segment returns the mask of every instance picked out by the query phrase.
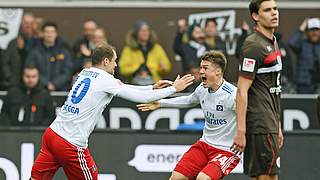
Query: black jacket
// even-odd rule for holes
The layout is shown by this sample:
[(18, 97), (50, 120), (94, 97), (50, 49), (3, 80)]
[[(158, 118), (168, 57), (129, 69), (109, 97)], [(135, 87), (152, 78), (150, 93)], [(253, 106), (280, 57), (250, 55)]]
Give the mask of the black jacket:
[(72, 58), (70, 53), (67, 47), (66, 47), (61, 39), (57, 39), (55, 45), (52, 47), (45, 47), (43, 43), (40, 43), (29, 55), (26, 60), (26, 65), (35, 65), (39, 69), (40, 73), (40, 81), (42, 85), (47, 86), (48, 82), (52, 82), (55, 86), (57, 91), (63, 90), (67, 90), (68, 85), (71, 80), (73, 69)]
[(49, 94), (47, 90), (39, 85), (32, 89), (27, 89), (24, 85), (20, 85), (12, 88), (8, 91), (8, 95), (4, 99), (4, 103), (1, 111), (0, 118), (0, 125), (23, 126), (48, 126), (53, 120), (55, 116), (55, 110)]
[(21, 74), (24, 64), (26, 58), (28, 54), (39, 42), (37, 39), (33, 38), (29, 38), (29, 42), (33, 43), (29, 43), (31, 47), (28, 48), (26, 47), (20, 50), (17, 46), (17, 39), (13, 39), (9, 44), (6, 50), (3, 51), (0, 63), (0, 89), (3, 90), (8, 90), (9, 88), (19, 84), (21, 78)]

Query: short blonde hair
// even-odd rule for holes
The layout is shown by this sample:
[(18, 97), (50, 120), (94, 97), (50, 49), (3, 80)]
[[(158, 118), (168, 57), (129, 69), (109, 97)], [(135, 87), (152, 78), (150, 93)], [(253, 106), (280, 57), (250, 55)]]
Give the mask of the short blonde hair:
[(222, 70), (222, 72), (224, 72), (226, 68), (227, 64), (227, 60), (225, 56), (221, 51), (212, 50), (204, 54), (201, 58), (201, 60), (205, 61), (209, 61), (215, 64), (219, 65)]

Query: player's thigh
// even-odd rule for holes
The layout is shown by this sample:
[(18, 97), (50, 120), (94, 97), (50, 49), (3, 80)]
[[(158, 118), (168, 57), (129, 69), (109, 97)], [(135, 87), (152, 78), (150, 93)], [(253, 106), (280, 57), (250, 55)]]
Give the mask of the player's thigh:
[(174, 170), (174, 171), (178, 172), (182, 174), (190, 179), (195, 179), (200, 171), (206, 166), (209, 160), (208, 157), (206, 144), (200, 141), (199, 141), (194, 144), (191, 147), (183, 156), (176, 166)]
[(59, 169), (60, 165), (60, 164), (56, 158), (51, 152), (51, 148), (50, 145), (48, 146), (52, 137), (50, 133), (46, 130), (42, 138), (42, 143), (40, 152), (35, 161), (32, 168), (31, 175), (32, 179), (37, 180), (47, 180), (52, 179), (52, 178), (57, 170)]
[(200, 172), (197, 177), (196, 180), (217, 180), (212, 178), (206, 174), (202, 172)]
[(277, 139), (279, 134), (251, 134), (246, 137), (247, 141), (244, 156), (244, 173), (252, 177), (257, 177), (261, 175), (275, 175), (279, 173), (280, 163), (280, 153)]
[(178, 172), (174, 171), (173, 171), (170, 178), (168, 179), (171, 180), (189, 180), (187, 179), (189, 178), (184, 175)]
[(72, 152), (73, 155), (68, 158), (68, 161), (65, 161), (61, 163), (65, 173), (69, 180), (74, 180), (82, 179), (87, 180), (97, 180), (98, 176), (98, 169), (87, 147), (86, 149), (83, 148), (77, 148), (77, 150)]

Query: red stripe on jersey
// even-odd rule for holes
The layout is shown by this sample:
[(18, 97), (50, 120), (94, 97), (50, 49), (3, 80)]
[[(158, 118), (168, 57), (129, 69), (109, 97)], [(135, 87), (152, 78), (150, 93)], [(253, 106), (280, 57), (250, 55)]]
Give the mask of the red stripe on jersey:
[(270, 135), (269, 133), (267, 137), (268, 145), (269, 145), (272, 152), (271, 151), (272, 155), (272, 160), (268, 169), (268, 173), (271, 174), (272, 170), (273, 165), (274, 167), (275, 159), (275, 152), (274, 148), (272, 144), (272, 140)]
[(278, 50), (274, 52), (269, 54), (264, 60), (264, 64), (269, 64), (273, 62), (277, 59), (277, 56), (280, 56), (281, 58), (281, 52)]

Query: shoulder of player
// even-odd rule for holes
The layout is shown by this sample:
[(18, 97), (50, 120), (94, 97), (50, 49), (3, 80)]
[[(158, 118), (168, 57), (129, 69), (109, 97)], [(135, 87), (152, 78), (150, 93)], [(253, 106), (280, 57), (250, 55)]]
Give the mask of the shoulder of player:
[(222, 86), (221, 87), (222, 92), (224, 95), (222, 96), (226, 98), (224, 99), (230, 99), (234, 100), (236, 96), (237, 91), (237, 87), (232, 84), (228, 82), (224, 82)]
[(243, 46), (244, 50), (247, 46), (247, 48), (260, 48), (264, 46), (262, 42), (263, 42), (263, 38), (262, 38), (258, 35), (256, 33), (252, 33), (254, 34), (249, 35), (244, 42)]

